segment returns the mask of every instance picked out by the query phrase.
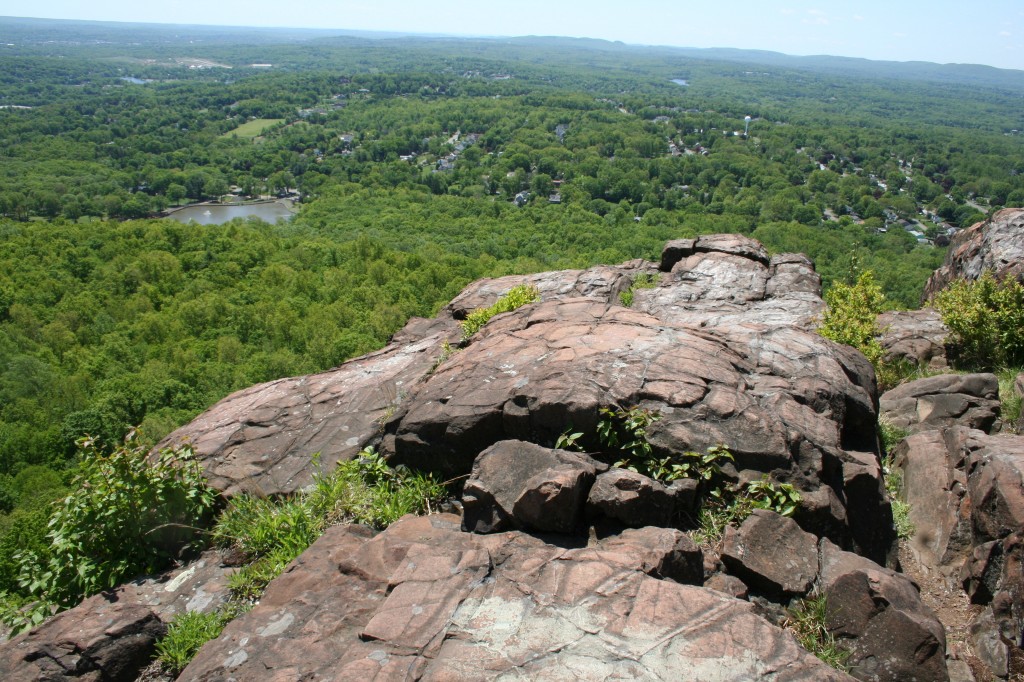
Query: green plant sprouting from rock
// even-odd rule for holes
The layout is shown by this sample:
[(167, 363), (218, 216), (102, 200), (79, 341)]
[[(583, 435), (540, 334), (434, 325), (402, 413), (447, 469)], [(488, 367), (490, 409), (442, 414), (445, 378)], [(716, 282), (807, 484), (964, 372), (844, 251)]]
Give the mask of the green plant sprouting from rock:
[(157, 659), (165, 672), (175, 676), (179, 675), (206, 642), (218, 637), (228, 623), (240, 614), (242, 609), (236, 604), (232, 603), (218, 610), (204, 613), (196, 611), (190, 611), (179, 614), (169, 623), (166, 635), (156, 643)]
[(468, 340), (473, 336), (493, 317), (501, 313), (510, 312), (530, 303), (538, 301), (540, 297), (539, 291), (535, 286), (527, 285), (519, 285), (511, 289), (497, 300), (493, 305), (472, 311), (461, 324), (463, 340)]
[(631, 307), (633, 303), (635, 291), (642, 289), (651, 289), (658, 286), (660, 279), (659, 275), (654, 273), (643, 273), (636, 276), (628, 289), (620, 294), (620, 301), (624, 307)]
[(432, 503), (445, 498), (445, 488), (430, 476), (413, 472), (404, 467), (392, 468), (371, 448), (365, 450), (355, 459), (342, 463), (329, 475), (316, 473), (312, 487), (302, 493), (278, 500), (247, 496), (235, 498), (221, 516), (212, 532), (214, 543), (237, 550), (248, 561), (228, 582), (238, 598), (251, 602), (258, 599), (266, 585), (330, 526), (345, 522), (360, 523), (382, 529), (406, 514), (430, 512)]
[[(614, 461), (613, 466), (629, 470), (661, 482), (671, 482), (683, 479), (693, 479), (699, 482), (703, 501), (696, 522), (695, 537), (701, 544), (714, 545), (720, 540), (726, 526), (742, 522), (756, 509), (770, 510), (785, 516), (792, 516), (799, 508), (801, 497), (794, 485), (774, 481), (766, 474), (760, 479), (741, 484), (728, 484), (722, 468), (734, 460), (732, 453), (723, 445), (712, 446), (704, 452), (691, 451), (657, 455), (647, 439), (648, 428), (661, 417), (654, 411), (636, 406), (629, 408), (601, 408), (596, 430), (596, 438), (607, 458)], [(586, 434), (568, 428), (556, 441), (556, 448), (580, 450)]]
[(882, 461), (882, 469), (884, 482), (891, 504), (893, 520), (897, 535), (901, 539), (907, 539), (913, 536), (916, 529), (910, 518), (911, 506), (901, 498), (903, 485), (903, 471), (895, 466), (891, 456), (887, 456)]
[(829, 611), (826, 595), (822, 594), (801, 600), (789, 611), (785, 625), (791, 630), (801, 646), (832, 667), (845, 672), (849, 670), (847, 663), (850, 653), (838, 645), (833, 634), (828, 630), (827, 623)]

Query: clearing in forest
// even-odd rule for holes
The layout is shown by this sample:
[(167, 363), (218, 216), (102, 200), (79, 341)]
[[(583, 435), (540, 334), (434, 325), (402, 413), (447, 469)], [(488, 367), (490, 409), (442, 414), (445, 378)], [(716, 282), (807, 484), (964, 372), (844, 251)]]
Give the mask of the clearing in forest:
[(230, 131), (221, 136), (229, 138), (235, 136), (253, 138), (263, 134), (267, 130), (272, 127), (285, 121), (285, 119), (255, 119), (245, 123)]

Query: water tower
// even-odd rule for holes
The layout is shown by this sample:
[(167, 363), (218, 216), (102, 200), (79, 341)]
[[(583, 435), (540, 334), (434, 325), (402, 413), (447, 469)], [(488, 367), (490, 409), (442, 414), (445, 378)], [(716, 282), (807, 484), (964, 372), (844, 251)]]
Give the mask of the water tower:
[(751, 116), (747, 115), (744, 120), (745, 122), (744, 136), (746, 137), (748, 133), (749, 127), (749, 125), (752, 119)]

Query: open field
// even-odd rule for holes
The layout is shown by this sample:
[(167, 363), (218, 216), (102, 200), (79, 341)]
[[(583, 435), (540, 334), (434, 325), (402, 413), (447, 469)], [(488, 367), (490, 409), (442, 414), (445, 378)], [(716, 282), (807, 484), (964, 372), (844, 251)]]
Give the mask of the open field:
[(231, 137), (235, 136), (252, 138), (260, 135), (268, 129), (278, 124), (283, 123), (285, 119), (255, 119), (245, 123), (234, 129), (224, 134), (222, 137)]

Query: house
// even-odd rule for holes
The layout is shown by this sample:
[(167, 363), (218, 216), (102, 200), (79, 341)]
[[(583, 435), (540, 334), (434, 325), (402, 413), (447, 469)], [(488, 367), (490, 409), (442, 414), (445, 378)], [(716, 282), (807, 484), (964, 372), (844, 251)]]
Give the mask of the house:
[(517, 207), (521, 207), (525, 205), (529, 200), (529, 192), (523, 191), (515, 195), (513, 202)]
[(554, 204), (561, 204), (561, 194), (556, 192), (549, 195), (549, 200), (548, 198), (549, 203)]

